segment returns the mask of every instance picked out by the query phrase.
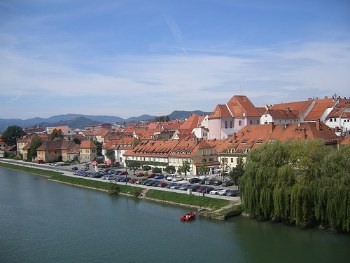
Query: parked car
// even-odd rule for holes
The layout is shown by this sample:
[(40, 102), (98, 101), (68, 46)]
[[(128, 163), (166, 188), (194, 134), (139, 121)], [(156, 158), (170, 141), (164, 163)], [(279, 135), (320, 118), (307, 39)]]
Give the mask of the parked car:
[(199, 185), (193, 185), (189, 188), (193, 191), (195, 191), (201, 186)]
[(225, 180), (222, 184), (222, 186), (224, 186), (225, 187), (234, 185), (234, 182), (230, 180), (226, 181)]
[(197, 182), (202, 181), (198, 178), (191, 178), (189, 181), (189, 183), (193, 184), (194, 183), (199, 183)]
[(187, 190), (188, 187), (192, 185), (187, 184), (183, 184), (177, 189), (182, 190)]
[(136, 174), (136, 177), (144, 177), (144, 173), (140, 172)]
[(78, 169), (79, 168), (75, 166), (75, 167), (70, 168), (74, 171), (77, 171)]
[(239, 190), (227, 190), (226, 192), (226, 196), (230, 196), (235, 197), (240, 195), (240, 194)]
[(172, 180), (174, 176), (175, 175), (168, 175), (166, 178), (167, 181), (172, 181)]
[(216, 195), (220, 194), (219, 193), (219, 190), (218, 189), (214, 189), (210, 191), (209, 194)]
[(164, 175), (162, 174), (156, 174), (158, 175), (154, 176), (154, 179), (163, 179), (164, 177)]
[(118, 174), (120, 175), (126, 175), (130, 174), (126, 171), (122, 171), (122, 172)]
[(119, 175), (124, 171), (116, 170), (115, 170), (114, 173), (115, 175)]
[(184, 180), (184, 178), (180, 176), (175, 176), (177, 177), (173, 177), (172, 180), (173, 182), (182, 181)]
[(213, 184), (216, 186), (223, 184), (222, 183), (222, 181), (217, 179), (216, 181), (215, 179)]
[(145, 177), (148, 178), (153, 178), (157, 175), (153, 173), (147, 176)]
[(170, 189), (171, 189), (171, 186), (172, 188), (175, 184), (176, 186), (176, 183), (171, 183), (166, 186), (166, 187)]
[(160, 187), (165, 188), (168, 184), (164, 182), (159, 182), (158, 187)]
[(206, 180), (205, 183), (207, 185), (214, 185), (215, 179), (209, 179), (211, 180)]
[(227, 189), (220, 189), (218, 192), (218, 194), (222, 196), (226, 195)]

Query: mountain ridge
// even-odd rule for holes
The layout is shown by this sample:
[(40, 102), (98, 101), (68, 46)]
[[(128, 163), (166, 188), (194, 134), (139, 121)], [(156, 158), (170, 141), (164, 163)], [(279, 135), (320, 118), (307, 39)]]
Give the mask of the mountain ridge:
[[(158, 116), (154, 116), (145, 114), (135, 117), (130, 117), (126, 119), (117, 116), (103, 115), (96, 115), (74, 114), (64, 114), (62, 115), (55, 115), (47, 118), (43, 118), (37, 117), (26, 119), (20, 119), (16, 118), (10, 119), (0, 119), (0, 132), (4, 131), (8, 126), (15, 125), (25, 128), (36, 126), (44, 127), (55, 126), (62, 126), (66, 125), (73, 128), (81, 128), (92, 125), (95, 125), (99, 123), (126, 123), (142, 121), (148, 121), (153, 120)], [(204, 112), (199, 110), (189, 111), (183, 111), (175, 110), (171, 114), (163, 116), (169, 116), (170, 120), (185, 118), (187, 118), (192, 114), (202, 115), (209, 114), (209, 112)]]

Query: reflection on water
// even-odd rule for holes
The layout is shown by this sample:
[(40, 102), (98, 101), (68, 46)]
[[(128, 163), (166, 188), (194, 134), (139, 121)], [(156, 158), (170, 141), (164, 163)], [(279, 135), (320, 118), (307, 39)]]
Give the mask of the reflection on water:
[(321, 230), (303, 230), (278, 224), (259, 222), (239, 217), (223, 222), (198, 217), (194, 222), (179, 223), (179, 216), (187, 212), (187, 208), (166, 205), (118, 196), (112, 196), (105, 193), (51, 182), (44, 178), (15, 171), (0, 168), (0, 245), (0, 262), (192, 262), (342, 262), (347, 262), (349, 257), (350, 236)]

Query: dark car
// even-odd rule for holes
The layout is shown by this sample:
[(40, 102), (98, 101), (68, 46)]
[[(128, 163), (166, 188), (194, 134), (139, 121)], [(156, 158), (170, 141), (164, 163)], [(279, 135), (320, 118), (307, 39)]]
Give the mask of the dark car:
[(235, 197), (240, 195), (240, 194), (239, 190), (227, 190), (226, 192), (226, 196), (230, 196)]
[(163, 188), (167, 187), (168, 184), (164, 182), (159, 182), (158, 187), (162, 187)]
[(114, 173), (115, 175), (119, 175), (124, 171), (116, 170), (115, 170)]
[(206, 181), (206, 179), (201, 179), (198, 183), (202, 185), (204, 185)]
[(120, 175), (126, 175), (130, 174), (126, 171), (122, 171), (122, 172), (118, 174)]
[(136, 174), (136, 177), (144, 177), (144, 173), (140, 172)]
[(194, 184), (192, 183), (197, 183), (201, 181), (199, 178), (191, 178), (189, 181), (189, 183)]
[(78, 169), (78, 167), (72, 167), (71, 169), (75, 171), (79, 170)]
[(234, 182), (230, 180), (226, 181), (225, 180), (222, 184), (222, 186), (227, 187), (225, 186), (230, 186), (234, 185)]
[(157, 175), (153, 173), (147, 176), (145, 177), (148, 178), (153, 178)]
[(207, 185), (214, 185), (214, 182), (217, 180), (215, 179), (209, 179), (211, 180), (206, 180), (205, 183)]
[(154, 176), (154, 179), (164, 179), (164, 175), (162, 174), (158, 174)]
[(222, 183), (222, 181), (220, 180), (215, 180), (214, 183), (215, 186), (221, 185)]
[(193, 185), (189, 188), (193, 191), (195, 191), (201, 186), (197, 185)]

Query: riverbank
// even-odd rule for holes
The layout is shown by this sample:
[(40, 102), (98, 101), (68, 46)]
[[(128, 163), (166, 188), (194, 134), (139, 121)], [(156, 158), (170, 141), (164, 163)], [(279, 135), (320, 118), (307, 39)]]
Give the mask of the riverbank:
[(152, 190), (135, 186), (118, 184), (111, 182), (105, 182), (83, 178), (79, 178), (67, 175), (61, 172), (53, 171), (45, 169), (30, 167), (20, 164), (10, 164), (0, 160), (0, 167), (17, 170), (41, 176), (53, 181), (80, 187), (107, 192), (111, 194), (119, 194), (152, 201), (195, 208), (199, 210), (200, 215), (219, 220), (224, 220), (230, 217), (240, 214), (241, 209), (239, 203), (235, 201), (211, 198), (204, 196), (197, 196), (157, 190)]

